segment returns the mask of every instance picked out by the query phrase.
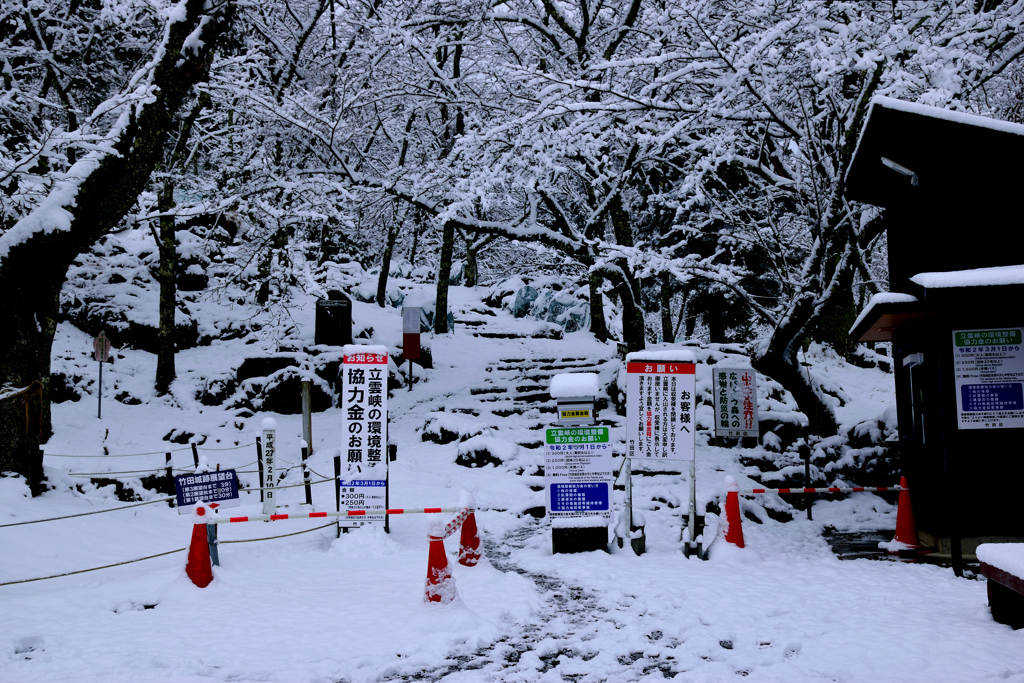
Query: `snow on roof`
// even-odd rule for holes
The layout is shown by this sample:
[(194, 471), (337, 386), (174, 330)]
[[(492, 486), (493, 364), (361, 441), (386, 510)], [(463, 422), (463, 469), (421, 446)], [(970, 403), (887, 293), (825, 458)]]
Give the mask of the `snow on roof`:
[(599, 391), (598, 373), (561, 373), (553, 376), (551, 380), (550, 393), (553, 399), (564, 398), (595, 396)]
[(627, 353), (626, 362), (661, 361), (671, 361), (687, 363), (696, 363), (696, 356), (692, 351), (680, 349), (670, 349), (666, 350), (643, 351)]
[(854, 330), (870, 315), (872, 310), (875, 305), (897, 303), (913, 303), (918, 301), (918, 298), (912, 295), (898, 292), (882, 292), (872, 296), (867, 305), (857, 318), (849, 330)]
[(920, 273), (911, 277), (911, 281), (927, 289), (941, 289), (963, 287), (974, 287), (1024, 284), (1024, 265), (1002, 266), (957, 271)]
[(979, 560), (984, 563), (1018, 577), (1024, 578), (1024, 543), (984, 543), (977, 546), (976, 555)]
[(962, 112), (958, 112), (883, 96), (875, 96), (871, 101), (872, 108), (876, 105), (893, 110), (916, 114), (942, 120), (985, 128), (1001, 132), (1024, 136), (1024, 125), (1007, 122), (986, 117)]
[(349, 356), (359, 354), (370, 354), (387, 355), (388, 353), (387, 347), (380, 345), (370, 345), (351, 344), (343, 346), (343, 352), (345, 356)]

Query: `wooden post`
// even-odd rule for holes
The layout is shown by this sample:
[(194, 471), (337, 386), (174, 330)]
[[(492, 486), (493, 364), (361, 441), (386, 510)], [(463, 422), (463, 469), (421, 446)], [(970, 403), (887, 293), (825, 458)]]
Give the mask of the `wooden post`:
[(306, 463), (309, 451), (308, 446), (302, 446), (302, 464), (304, 483), (306, 504), (312, 506), (310, 475), (309, 470)]
[(199, 467), (199, 457), (197, 449), (197, 445), (193, 442), (191, 444), (191, 448), (193, 456), (195, 469)]
[(264, 499), (264, 492), (262, 488), (263, 476), (263, 455), (261, 437), (257, 435), (256, 440), (257, 457), (258, 456), (257, 462), (259, 478), (260, 495), (261, 503)]
[(301, 381), (302, 403), (302, 426), (303, 440), (306, 442), (309, 455), (313, 454), (311, 427), (311, 386), (312, 382), (308, 380)]
[[(810, 464), (811, 450), (809, 446), (803, 446), (802, 449), (804, 452), (805, 478), (805, 487), (812, 488), (810, 469)], [(807, 497), (807, 520), (813, 520), (812, 511), (813, 502), (815, 494), (805, 494)]]
[(408, 362), (409, 366), (408, 379), (409, 377), (408, 391), (410, 392), (412, 391), (413, 377), (413, 363), (411, 358)]

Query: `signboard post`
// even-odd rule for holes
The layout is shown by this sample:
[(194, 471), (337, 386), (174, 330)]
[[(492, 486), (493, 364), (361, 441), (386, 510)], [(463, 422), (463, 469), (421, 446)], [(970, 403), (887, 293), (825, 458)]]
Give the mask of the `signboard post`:
[(1004, 429), (1024, 427), (1024, 327), (979, 330), (953, 330), (953, 347), (958, 429)]
[[(690, 548), (696, 548), (699, 556), (700, 550), (696, 542), (695, 460), (695, 358), (691, 352), (672, 351), (633, 352), (626, 356), (627, 386), (627, 419), (626, 423), (627, 467), (631, 458), (659, 460), (681, 460), (689, 462), (690, 497), (688, 526), (690, 539), (684, 549), (688, 556)], [(626, 529), (632, 531), (631, 500), (627, 501)], [(631, 497), (631, 484), (627, 479), (627, 500)], [(627, 477), (631, 476), (631, 471), (627, 469)]]
[(342, 453), (348, 470), (339, 481), (340, 493), (340, 510), (366, 510), (375, 512), (357, 517), (340, 517), (340, 525), (348, 527), (358, 527), (373, 523), (383, 523), (387, 532), (386, 504), (388, 479), (388, 464), (385, 456), (387, 440), (387, 394), (388, 360), (387, 348), (381, 346), (348, 345), (344, 347), (342, 405), (343, 422)]
[(606, 548), (611, 517), (611, 499), (613, 460), (608, 427), (591, 427), (550, 428), (546, 430), (545, 481), (547, 513), (552, 525), (552, 547), (554, 553), (588, 551)]
[(756, 383), (756, 372), (748, 368), (730, 368), (714, 366), (713, 371), (713, 392), (715, 412), (715, 423), (716, 445), (718, 437), (759, 437)]
[(403, 307), (402, 311), (403, 323), (403, 358), (408, 359), (409, 369), (409, 384), (408, 391), (412, 391), (413, 365), (412, 361), (420, 359), (421, 307)]
[(102, 401), (102, 392), (103, 386), (102, 371), (103, 363), (107, 361), (111, 347), (111, 342), (105, 336), (105, 332), (101, 331), (95, 339), (93, 344), (94, 350), (94, 358), (98, 361), (99, 367), (98, 389), (97, 393), (98, 399), (98, 419), (101, 419)]

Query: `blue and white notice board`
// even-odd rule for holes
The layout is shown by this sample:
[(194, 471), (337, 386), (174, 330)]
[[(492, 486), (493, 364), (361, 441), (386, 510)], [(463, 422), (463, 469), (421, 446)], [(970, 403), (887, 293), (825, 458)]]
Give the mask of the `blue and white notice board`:
[(219, 507), (235, 507), (240, 505), (240, 501), (237, 476), (233, 469), (181, 475), (175, 477), (176, 500), (179, 514), (190, 513), (195, 503), (201, 500), (215, 509)]
[(1024, 427), (1024, 328), (999, 328), (997, 329), (959, 330), (953, 332), (954, 367), (958, 424), (958, 429), (992, 429)]
[(554, 528), (606, 526), (611, 523), (611, 501), (613, 458), (608, 427), (569, 427), (546, 429), (545, 478), (547, 513)]

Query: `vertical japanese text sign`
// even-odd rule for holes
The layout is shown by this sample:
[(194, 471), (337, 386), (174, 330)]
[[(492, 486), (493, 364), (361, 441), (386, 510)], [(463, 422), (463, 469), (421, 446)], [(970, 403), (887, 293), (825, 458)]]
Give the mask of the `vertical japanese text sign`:
[(725, 368), (716, 366), (713, 370), (713, 391), (715, 410), (715, 436), (726, 437), (759, 437), (756, 385), (756, 373), (748, 368)]
[(262, 449), (264, 465), (263, 469), (264, 477), (263, 484), (264, 490), (263, 514), (267, 515), (276, 513), (275, 484), (276, 435), (276, 423), (271, 419), (266, 419), (263, 424), (262, 441)]
[(626, 363), (627, 379), (627, 426), (626, 433), (628, 457), (693, 460), (695, 429), (695, 365), (693, 360), (685, 360), (685, 351), (682, 360), (667, 360), (659, 358), (666, 352), (638, 353), (628, 354)]
[(387, 482), (387, 397), (388, 355), (385, 347), (348, 345), (344, 347), (342, 407), (344, 421), (342, 451), (348, 466), (348, 474), (340, 481), (342, 509), (379, 510), (379, 514), (341, 518), (341, 526), (361, 526), (369, 522), (384, 522), (385, 499)]

